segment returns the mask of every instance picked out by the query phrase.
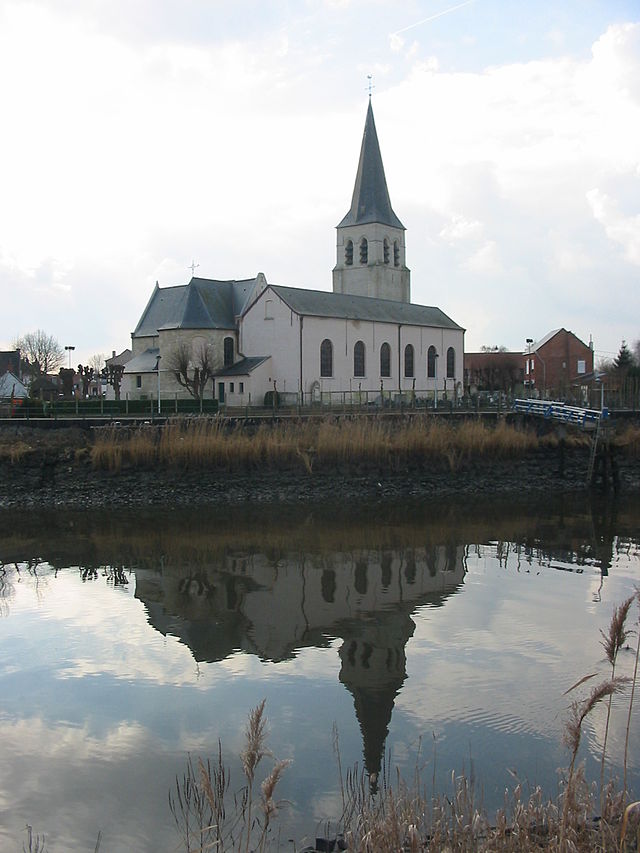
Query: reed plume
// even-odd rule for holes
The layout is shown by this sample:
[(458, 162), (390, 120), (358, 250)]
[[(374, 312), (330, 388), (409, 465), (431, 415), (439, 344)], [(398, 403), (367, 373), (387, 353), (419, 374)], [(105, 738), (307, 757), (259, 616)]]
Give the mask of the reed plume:
[(620, 692), (629, 679), (620, 677), (616, 677), (602, 682), (594, 688), (586, 699), (581, 701), (574, 701), (571, 705), (568, 719), (565, 724), (563, 736), (564, 743), (570, 749), (571, 757), (565, 790), (561, 822), (559, 847), (562, 852), (569, 813), (575, 808), (575, 795), (574, 784), (575, 764), (581, 739), (583, 722), (601, 700)]
[[(640, 654), (640, 616), (638, 619), (636, 633), (636, 648), (633, 674), (631, 692), (629, 703), (626, 729), (625, 736), (624, 758), (623, 771), (623, 802), (626, 801), (627, 785), (627, 766), (630, 726), (631, 726), (631, 719), (636, 687)], [(636, 588), (634, 597), (640, 609), (640, 588)]]
[[(632, 595), (621, 604), (614, 609), (610, 623), (608, 632), (600, 631), (602, 637), (601, 644), (605, 651), (606, 657), (611, 667), (611, 679), (615, 678), (616, 665), (618, 653), (625, 643), (627, 638), (627, 632), (625, 627), (628, 614), (635, 597)], [(606, 754), (612, 703), (612, 694), (609, 694), (601, 760), (600, 786), (601, 796), (601, 814), (604, 814), (605, 791), (604, 779)]]

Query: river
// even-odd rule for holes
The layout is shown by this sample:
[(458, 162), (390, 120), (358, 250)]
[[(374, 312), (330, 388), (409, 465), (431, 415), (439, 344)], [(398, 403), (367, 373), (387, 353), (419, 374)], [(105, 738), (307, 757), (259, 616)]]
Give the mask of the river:
[[(487, 811), (497, 808), (517, 775), (527, 789), (540, 783), (551, 798), (558, 793), (558, 768), (568, 764), (562, 737), (568, 688), (586, 673), (608, 674), (600, 641), (614, 608), (640, 584), (640, 502), (592, 503), (576, 497), (555, 500), (427, 501), (343, 505), (337, 496), (333, 505), (71, 512), (3, 511), (0, 521), (0, 849), (19, 849), (28, 823), (46, 836), (49, 851), (93, 851), (99, 831), (104, 851), (179, 851), (180, 839), (167, 799), (185, 769), (187, 755), (215, 757), (220, 740), (235, 791), (242, 783), (239, 757), (247, 713), (265, 698), (270, 748), (276, 758), (291, 760), (276, 793), (284, 803), (276, 823), (281, 848), (299, 848), (336, 827), (342, 811), (336, 745), (343, 771), (357, 764), (373, 787), (384, 785), (386, 766), (411, 779), (417, 764), (430, 791), (450, 792), (452, 770), (471, 777)], [(607, 774), (621, 776), (628, 694), (615, 698), (609, 739)], [(587, 721), (581, 752), (591, 778), (598, 779), (605, 709), (598, 709)], [(640, 709), (632, 719), (630, 769), (635, 793), (640, 795)], [(624, 650), (619, 672), (632, 669), (634, 651)], [(257, 775), (261, 780), (274, 763), (265, 757)]]

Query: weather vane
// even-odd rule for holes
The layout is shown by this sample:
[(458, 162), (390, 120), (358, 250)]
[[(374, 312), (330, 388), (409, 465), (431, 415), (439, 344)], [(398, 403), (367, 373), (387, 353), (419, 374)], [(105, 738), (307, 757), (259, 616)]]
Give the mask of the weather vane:
[(192, 275), (193, 277), (196, 268), (197, 268), (201, 265), (197, 264), (196, 265), (194, 261), (192, 258), (192, 264), (187, 268), (191, 269)]
[(372, 81), (374, 77), (370, 74), (367, 75), (368, 83), (368, 91), (369, 97), (371, 100), (372, 92), (373, 88), (375, 88), (375, 86)]

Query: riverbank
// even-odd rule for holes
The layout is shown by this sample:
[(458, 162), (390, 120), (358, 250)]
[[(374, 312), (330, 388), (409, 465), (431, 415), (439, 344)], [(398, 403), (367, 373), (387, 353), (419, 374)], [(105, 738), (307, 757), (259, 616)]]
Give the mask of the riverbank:
[[(0, 434), (0, 507), (82, 507), (260, 503), (364, 500), (368, 501), (455, 495), (544, 494), (587, 491), (590, 442), (583, 434), (561, 441), (555, 435), (543, 437), (516, 428), (473, 425), (461, 429), (439, 425), (410, 424), (406, 429), (330, 424), (312, 434), (305, 428), (225, 434), (219, 427), (178, 427), (127, 432), (68, 429), (36, 431), (18, 427)], [(621, 493), (640, 493), (640, 460), (628, 441), (618, 442), (614, 457)]]

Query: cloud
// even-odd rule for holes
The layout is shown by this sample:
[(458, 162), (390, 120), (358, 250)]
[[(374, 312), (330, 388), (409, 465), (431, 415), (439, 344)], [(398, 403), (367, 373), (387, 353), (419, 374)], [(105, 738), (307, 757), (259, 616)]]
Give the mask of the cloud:
[(498, 246), (495, 241), (488, 241), (463, 264), (464, 268), (472, 272), (484, 275), (494, 275), (502, 272), (502, 265), (499, 256)]
[(615, 202), (604, 193), (597, 189), (587, 192), (587, 198), (595, 219), (601, 224), (608, 238), (623, 248), (625, 258), (633, 265), (640, 266), (640, 213), (633, 216), (624, 216), (619, 210)]

